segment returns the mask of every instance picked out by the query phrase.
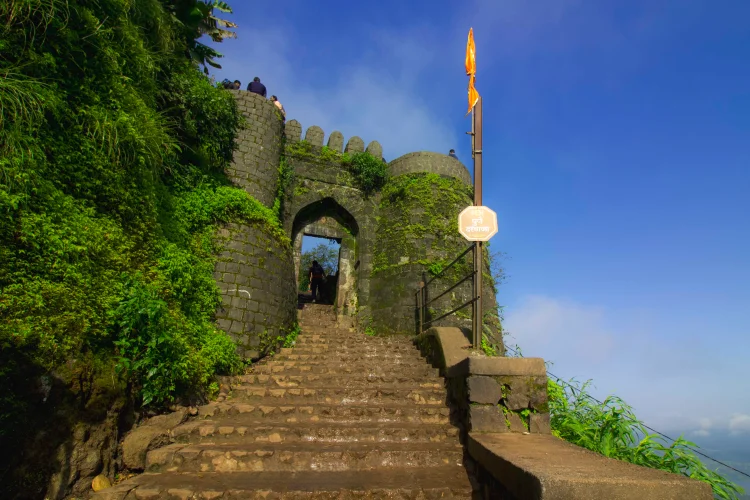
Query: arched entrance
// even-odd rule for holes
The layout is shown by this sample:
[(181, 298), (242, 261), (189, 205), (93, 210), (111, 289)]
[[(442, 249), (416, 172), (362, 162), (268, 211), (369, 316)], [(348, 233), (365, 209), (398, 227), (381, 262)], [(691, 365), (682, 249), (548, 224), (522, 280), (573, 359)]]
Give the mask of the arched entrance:
[(338, 257), (337, 275), (328, 278), (336, 281), (331, 302), (335, 307), (338, 315), (351, 316), (355, 315), (358, 303), (357, 272), (359, 265), (357, 242), (360, 230), (357, 222), (352, 214), (332, 198), (328, 197), (310, 203), (298, 210), (292, 225), (291, 236), (293, 243), (293, 255), (295, 266), (295, 276), (299, 285), (300, 277), (306, 273), (307, 269), (300, 269), (302, 257), (302, 246), (304, 237), (309, 236), (334, 240), (340, 244), (340, 249)]

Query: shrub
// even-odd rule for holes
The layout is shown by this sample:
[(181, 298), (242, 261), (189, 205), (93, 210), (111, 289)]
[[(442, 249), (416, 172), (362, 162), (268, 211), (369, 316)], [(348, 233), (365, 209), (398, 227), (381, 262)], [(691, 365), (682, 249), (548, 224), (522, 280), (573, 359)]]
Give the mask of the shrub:
[(729, 500), (738, 499), (743, 492), (742, 488), (728, 481), (721, 475), (705, 466), (690, 448), (696, 445), (680, 437), (669, 445), (657, 434), (649, 433), (643, 423), (637, 419), (630, 406), (616, 396), (610, 396), (600, 403), (594, 400), (587, 392), (590, 381), (581, 385), (574, 381), (568, 382), (555, 381), (551, 379), (547, 382), (552, 431), (554, 435), (579, 446), (612, 458), (651, 468), (684, 475), (710, 484), (716, 497)]

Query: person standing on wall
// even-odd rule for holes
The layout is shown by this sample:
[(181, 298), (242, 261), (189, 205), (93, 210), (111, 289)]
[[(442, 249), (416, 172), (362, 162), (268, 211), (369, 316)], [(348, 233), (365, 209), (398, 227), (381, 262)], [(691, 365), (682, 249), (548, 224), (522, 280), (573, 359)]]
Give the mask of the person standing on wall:
[(252, 82), (248, 85), (247, 90), (250, 92), (258, 94), (264, 97), (267, 97), (267, 91), (265, 85), (262, 84), (259, 77), (255, 77)]
[(270, 99), (279, 110), (281, 114), (283, 119), (285, 120), (286, 114), (285, 115), (285, 110), (283, 106), (278, 100), (277, 96), (273, 95), (272, 95)]
[(316, 303), (317, 296), (325, 274), (324, 270), (317, 261), (313, 261), (311, 266), (309, 270), (309, 281), (310, 285), (309, 289), (311, 292), (312, 301)]

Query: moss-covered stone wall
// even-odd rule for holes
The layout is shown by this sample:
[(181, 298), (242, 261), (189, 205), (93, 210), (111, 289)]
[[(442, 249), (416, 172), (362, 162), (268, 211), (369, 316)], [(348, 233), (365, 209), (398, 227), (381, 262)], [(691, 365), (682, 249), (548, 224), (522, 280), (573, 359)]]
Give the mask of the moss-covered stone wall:
[(276, 194), (279, 174), (279, 164), (281, 156), (284, 130), (283, 121), (274, 104), (258, 94), (240, 90), (232, 90), (239, 108), (246, 120), (246, 127), (240, 131), (237, 140), (238, 148), (234, 155), (233, 162), (227, 173), (234, 183), (242, 187), (251, 195), (269, 208), (273, 206)]
[(296, 285), (294, 280), (291, 248), (288, 240), (281, 241), (261, 224), (249, 225), (231, 224), (222, 230), (219, 237), (224, 246), (215, 268), (215, 278), (222, 292), (222, 306), (217, 313), (217, 324), (235, 339), (241, 354), (248, 359), (258, 358), (276, 337), (285, 335), (296, 319)]
[[(432, 277), (470, 245), (458, 232), (457, 217), (461, 210), (472, 204), (473, 190), (469, 171), (457, 160), (444, 154), (425, 152), (411, 153), (396, 159), (381, 169), (389, 175), (388, 182), (369, 190), (352, 164), (352, 158), (365, 151), (372, 167), (372, 157), (382, 161), (382, 147), (375, 140), (367, 145), (360, 137), (351, 137), (347, 142), (339, 131), (333, 131), (325, 142), (325, 131), (313, 125), (304, 132), (300, 123), (291, 119), (283, 127), (271, 104), (259, 97), (239, 90), (236, 95), (248, 120), (248, 129), (241, 138), (233, 179), (268, 206), (276, 208), (285, 233), (293, 245), (288, 249), (278, 249), (274, 265), (258, 266), (248, 253), (228, 254), (224, 269), (231, 269), (236, 274), (228, 279), (222, 274), (220, 283), (225, 289), (238, 288), (238, 278), (250, 295), (265, 297), (276, 318), (270, 321), (271, 326), (287, 317), (292, 301), (258, 288), (264, 280), (279, 279), (292, 298), (296, 296), (296, 276), (302, 235), (334, 236), (342, 242), (337, 310), (341, 314), (358, 316), (360, 323), (372, 324), (381, 333), (414, 333), (416, 329), (415, 293), (422, 277)], [(243, 338), (245, 348), (251, 351), (257, 348), (258, 321), (270, 312), (262, 312), (259, 302), (256, 310), (236, 311), (243, 299), (234, 296), (225, 303), (221, 325)], [(485, 332), (494, 339), (497, 353), (503, 353), (494, 287), (490, 275), (489, 258), (485, 254), (484, 287)], [(434, 318), (467, 301), (473, 294), (471, 279), (429, 306), (428, 319)], [(471, 252), (462, 262), (430, 285), (428, 292), (434, 298), (471, 271)], [(471, 307), (467, 308), (432, 325), (470, 327)], [(252, 242), (258, 236), (247, 230), (235, 233), (239, 239), (232, 244), (242, 249), (263, 252), (265, 248)], [(241, 272), (244, 266), (255, 266), (253, 271)]]

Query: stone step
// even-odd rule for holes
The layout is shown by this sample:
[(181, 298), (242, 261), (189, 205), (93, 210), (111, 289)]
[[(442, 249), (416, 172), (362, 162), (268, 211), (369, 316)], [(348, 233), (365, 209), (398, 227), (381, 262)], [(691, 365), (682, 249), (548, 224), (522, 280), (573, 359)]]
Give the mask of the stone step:
[(419, 389), (393, 388), (384, 386), (377, 388), (353, 388), (331, 387), (310, 389), (306, 388), (274, 388), (259, 386), (240, 386), (232, 390), (232, 398), (250, 403), (262, 404), (268, 401), (276, 401), (280, 404), (325, 404), (369, 404), (373, 405), (399, 403), (422, 405), (445, 405), (447, 397), (445, 389)]
[(275, 423), (241, 415), (217, 419), (192, 420), (181, 425), (172, 430), (173, 439), (180, 443), (199, 443), (209, 441), (219, 443), (226, 441), (235, 442), (241, 438), (243, 442), (268, 443), (291, 443), (302, 442), (335, 443), (370, 442), (447, 442), (457, 443), (459, 429), (448, 424), (356, 422), (352, 423), (331, 422), (315, 423)]
[(450, 420), (450, 409), (445, 406), (398, 404), (374, 406), (362, 405), (321, 405), (317, 404), (291, 405), (275, 401), (266, 401), (262, 404), (249, 404), (235, 401), (209, 404), (198, 408), (199, 419), (209, 419), (241, 415), (247, 418), (272, 422), (297, 423), (301, 424), (323, 422), (346, 423), (373, 423), (378, 422), (438, 424), (447, 424)]
[(185, 500), (189, 499), (218, 500), (408, 500), (422, 499), (472, 500), (472, 489), (471, 482), (465, 469), (454, 465), (426, 468), (412, 467), (401, 469), (381, 469), (338, 472), (316, 471), (284, 472), (237, 472), (230, 474), (207, 472), (198, 475), (182, 473), (143, 474), (91, 495), (90, 500)]
[(187, 444), (176, 443), (148, 452), (146, 459), (146, 470), (150, 472), (193, 472), (290, 471), (302, 471), (306, 470), (325, 471), (367, 470), (382, 468), (432, 467), (453, 465), (460, 467), (463, 463), (463, 447), (456, 443), (389, 442), (385, 443), (332, 443), (310, 442), (284, 443), (257, 443), (235, 442), (222, 444), (215, 443)]
[(417, 350), (410, 353), (400, 353), (396, 354), (379, 352), (375, 353), (362, 353), (358, 352), (346, 353), (337, 352), (316, 354), (278, 354), (273, 357), (274, 361), (328, 362), (353, 363), (357, 363), (368, 362), (386, 365), (392, 363), (397, 364), (407, 362), (414, 363), (425, 362)]
[(385, 337), (354, 336), (343, 339), (332, 339), (318, 335), (300, 335), (295, 342), (295, 346), (309, 345), (317, 347), (334, 346), (344, 346), (352, 348), (360, 346), (389, 346), (393, 345), (404, 346), (408, 346), (416, 348), (411, 340), (405, 340)]
[(229, 384), (233, 387), (243, 385), (262, 385), (283, 388), (322, 386), (359, 387), (375, 387), (379, 385), (395, 387), (404, 387), (440, 389), (444, 388), (444, 383), (442, 378), (436, 376), (412, 375), (403, 376), (395, 374), (381, 374), (362, 372), (347, 374), (307, 374), (297, 375), (275, 374), (251, 374), (224, 378), (224, 382)]
[(279, 354), (296, 354), (300, 355), (327, 354), (349, 355), (358, 353), (367, 354), (382, 354), (387, 355), (392, 354), (401, 355), (399, 354), (418, 355), (419, 351), (414, 347), (410, 345), (399, 344), (385, 345), (379, 345), (363, 344), (359, 345), (323, 344), (310, 344), (298, 343), (293, 347), (280, 349)]
[(439, 370), (425, 363), (384, 365), (377, 364), (368, 366), (353, 364), (329, 363), (307, 363), (292, 361), (280, 362), (273, 359), (261, 364), (254, 365), (248, 370), (253, 374), (283, 374), (287, 375), (308, 374), (326, 374), (337, 375), (360, 373), (391, 374), (395, 376), (439, 376)]

